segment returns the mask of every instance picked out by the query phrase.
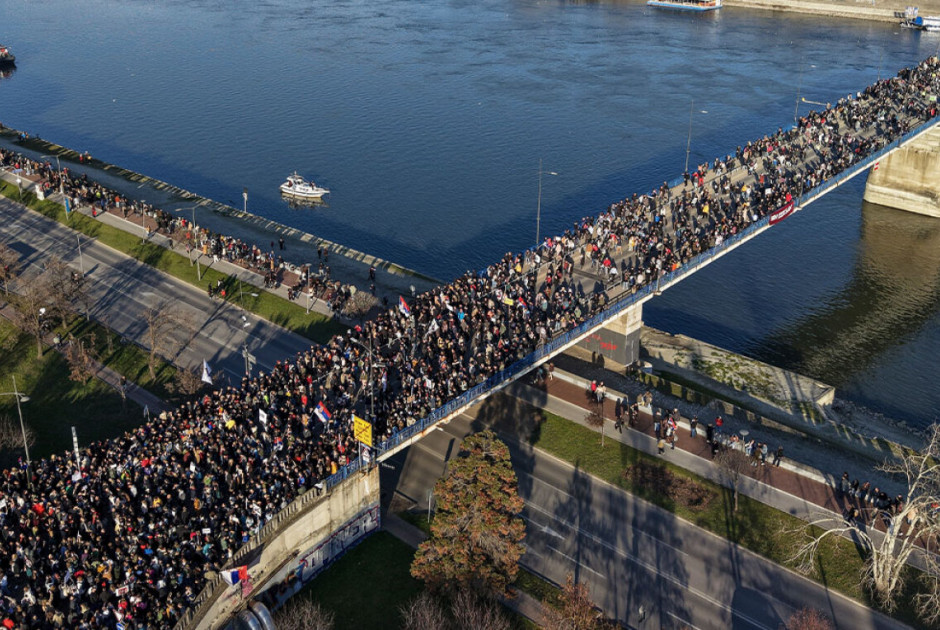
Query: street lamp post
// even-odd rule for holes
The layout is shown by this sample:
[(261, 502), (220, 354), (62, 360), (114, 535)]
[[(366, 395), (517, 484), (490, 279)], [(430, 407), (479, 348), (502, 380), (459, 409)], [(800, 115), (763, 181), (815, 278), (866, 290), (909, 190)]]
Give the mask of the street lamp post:
[(30, 400), (29, 396), (19, 392), (16, 384), (15, 375), (12, 376), (14, 392), (4, 392), (0, 393), (0, 396), (14, 396), (16, 399), (18, 414), (21, 427), (21, 432), (28, 467), (31, 463), (31, 461), (28, 446), (28, 442), (21, 407), (21, 402), (27, 402)]
[(142, 239), (142, 243), (145, 243), (147, 238), (149, 235), (149, 230), (147, 230), (145, 223), (145, 200), (141, 199), (141, 206), (140, 210), (141, 214), (141, 222), (143, 233)]
[(85, 276), (85, 270), (83, 262), (83, 256), (81, 247), (80, 234), (77, 233), (76, 235), (78, 246), (78, 251), (80, 259), (80, 268), (83, 279)]
[[(537, 248), (540, 243), (540, 210), (541, 204), (542, 182), (542, 177), (543, 173), (542, 166), (542, 158), (539, 159), (538, 184), (537, 214), (536, 239), (535, 243)], [(558, 172), (548, 171), (546, 174), (557, 176)]]
[[(191, 228), (193, 236), (194, 246), (196, 253), (195, 263), (197, 268), (197, 279), (201, 281), (201, 268), (199, 260), (201, 256), (201, 253), (196, 245), (196, 238), (197, 228), (195, 218), (195, 211), (197, 206), (194, 206), (176, 209), (175, 212), (181, 212), (187, 210), (192, 210), (192, 224)], [(192, 258), (190, 255), (191, 264), (192, 266)]]
[(64, 194), (64, 184), (62, 176), (62, 171), (59, 156), (57, 155), (42, 155), (41, 158), (54, 157), (57, 163), (57, 169), (59, 176), (59, 192)]

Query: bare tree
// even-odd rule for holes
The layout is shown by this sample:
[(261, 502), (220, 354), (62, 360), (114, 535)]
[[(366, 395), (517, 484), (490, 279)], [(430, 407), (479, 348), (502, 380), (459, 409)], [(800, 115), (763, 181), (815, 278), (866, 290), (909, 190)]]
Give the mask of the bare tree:
[(142, 314), (147, 327), (146, 337), (149, 346), (148, 367), (151, 378), (156, 378), (156, 368), (159, 354), (167, 356), (174, 353), (187, 339), (180, 339), (179, 332), (184, 331), (189, 333), (187, 337), (192, 335), (192, 325), (189, 319), (173, 302), (166, 300), (144, 309)]
[(785, 630), (834, 630), (834, 626), (830, 618), (817, 609), (804, 607), (791, 615), (787, 621), (785, 626)]
[(590, 404), (591, 406), (589, 413), (585, 417), (585, 422), (591, 427), (595, 429), (600, 428), (602, 437), (601, 442), (602, 449), (605, 442), (605, 420), (603, 415), (600, 410), (601, 406), (595, 402)]
[(0, 243), (0, 278), (4, 285), (4, 293), (9, 295), (9, 283), (19, 275), (20, 271), (19, 255), (5, 244)]
[(450, 623), (445, 612), (437, 598), (427, 591), (422, 591), (421, 593), (401, 608), (402, 624), (402, 630), (446, 630), (450, 627)]
[(729, 447), (725, 447), (720, 449), (714, 457), (714, 462), (719, 470), (719, 474), (723, 484), (731, 490), (733, 495), (733, 510), (735, 513), (738, 509), (739, 488), (741, 480), (746, 474), (750, 467), (750, 462), (747, 456), (743, 452)]
[(940, 424), (930, 426), (927, 445), (920, 452), (906, 451), (894, 462), (887, 462), (879, 468), (883, 471), (901, 477), (906, 481), (907, 493), (896, 507), (876, 511), (885, 531), (865, 525), (865, 519), (850, 518), (841, 519), (831, 514), (822, 514), (812, 519), (802, 529), (807, 539), (794, 557), (803, 571), (811, 571), (825, 538), (850, 535), (862, 549), (866, 559), (864, 581), (878, 603), (890, 611), (897, 605), (897, 597), (903, 591), (908, 560), (917, 553), (925, 566), (921, 576), (923, 587), (915, 598), (918, 613), (928, 626), (940, 621), (940, 562), (934, 553), (922, 553), (924, 548), (937, 550), (940, 540), (940, 524), (936, 507), (940, 502)]
[(63, 328), (67, 328), (69, 316), (73, 313), (73, 304), (77, 301), (81, 301), (81, 296), (84, 291), (82, 275), (70, 267), (59, 257), (53, 255), (46, 260), (44, 273), (50, 289), (49, 296), (51, 308), (59, 316)]
[(65, 357), (70, 369), (69, 379), (84, 384), (96, 375), (98, 364), (98, 354), (96, 348), (96, 336), (92, 332), (87, 339), (72, 339), (66, 348)]
[(278, 630), (333, 630), (335, 623), (335, 616), (333, 612), (323, 609), (320, 605), (305, 597), (301, 596), (289, 601), (285, 607), (276, 613), (275, 622)]
[(10, 416), (4, 415), (0, 417), (0, 448), (20, 449), (24, 447), (23, 435), (25, 431), (27, 445), (32, 446), (35, 442), (35, 434), (31, 427), (27, 424), (20, 426), (18, 420), (13, 420)]
[(500, 604), (493, 597), (482, 597), (469, 588), (462, 588), (452, 596), (451, 614), (455, 622), (455, 627), (461, 630), (509, 630), (510, 626), (508, 619), (502, 612)]
[(192, 396), (198, 393), (206, 383), (202, 379), (200, 369), (189, 369), (179, 368), (176, 373), (173, 384), (171, 386), (172, 390), (181, 395), (186, 396)]
[(37, 341), (37, 355), (40, 359), (43, 354), (42, 336), (45, 331), (46, 321), (48, 313), (46, 308), (50, 301), (51, 289), (46, 275), (42, 274), (28, 282), (22, 282), (23, 286), (21, 291), (12, 300), (21, 317), (22, 326), (26, 332), (35, 336)]
[(343, 313), (350, 317), (355, 317), (361, 320), (370, 310), (378, 304), (377, 298), (370, 293), (359, 290), (354, 293), (346, 302), (343, 307)]
[(569, 573), (560, 597), (559, 607), (555, 607), (547, 602), (543, 602), (544, 613), (541, 627), (545, 630), (593, 630), (602, 626), (600, 618), (594, 603), (591, 599), (586, 584), (575, 582), (573, 575)]

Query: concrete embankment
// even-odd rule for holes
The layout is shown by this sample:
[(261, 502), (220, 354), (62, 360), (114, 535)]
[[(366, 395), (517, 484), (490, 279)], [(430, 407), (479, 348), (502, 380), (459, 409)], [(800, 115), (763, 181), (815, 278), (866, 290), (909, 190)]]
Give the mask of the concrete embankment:
[(34, 160), (45, 159), (40, 156), (58, 156), (63, 166), (74, 173), (82, 174), (129, 198), (146, 201), (163, 210), (180, 212), (182, 216), (190, 216), (191, 208), (196, 207), (196, 223), (216, 233), (235, 237), (266, 249), (267, 242), (281, 238), (285, 239), (286, 249), (277, 252), (294, 265), (313, 263), (314, 268), (319, 259), (318, 249), (330, 251), (331, 278), (369, 290), (369, 267), (376, 267), (376, 290), (379, 297), (386, 296), (394, 303), (398, 295), (409, 295), (413, 285), (418, 293), (439, 285), (440, 281), (400, 265), (251, 213), (245, 212), (160, 180), (93, 158), (83, 158), (80, 153), (45, 140), (33, 137), (21, 140), (21, 131), (5, 128), (0, 131), (0, 146), (19, 152)]
[(723, 0), (724, 7), (741, 7), (766, 10), (792, 12), (832, 17), (898, 22), (908, 5), (918, 6), (921, 15), (940, 15), (940, 2), (933, 0), (918, 3), (892, 1), (850, 0)]

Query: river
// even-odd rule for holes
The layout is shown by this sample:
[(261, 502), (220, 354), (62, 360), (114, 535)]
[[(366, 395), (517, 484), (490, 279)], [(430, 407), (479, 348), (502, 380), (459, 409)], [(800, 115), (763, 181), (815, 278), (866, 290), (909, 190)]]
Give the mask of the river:
[[(889, 24), (730, 8), (700, 16), (650, 9), (638, 2), (336, 0), (324, 1), (109, 0), (28, 2), (0, 0), (4, 39), (20, 60), (15, 74), (0, 81), (0, 122), (238, 207), (246, 186), (250, 211), (445, 279), (534, 244), (541, 158), (541, 228), (543, 237), (634, 192), (641, 193), (683, 172), (688, 144), (692, 164), (734, 151), (736, 146), (792, 123), (798, 100), (831, 102), (938, 51), (940, 36), (908, 31)], [(940, 396), (934, 357), (940, 355), (940, 222), (863, 204), (861, 177), (647, 304), (645, 322), (801, 371), (837, 386), (841, 395), (895, 417), (921, 425), (935, 420)], [(327, 206), (292, 210), (279, 197), (276, 187), (294, 169), (331, 189)]]

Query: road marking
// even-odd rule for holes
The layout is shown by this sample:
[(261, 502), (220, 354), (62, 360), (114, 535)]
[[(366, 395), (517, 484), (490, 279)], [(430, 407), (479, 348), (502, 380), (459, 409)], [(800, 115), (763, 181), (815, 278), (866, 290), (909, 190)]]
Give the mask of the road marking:
[(690, 622), (676, 615), (670, 611), (667, 611), (667, 615), (671, 617), (680, 623), (684, 625), (684, 627), (689, 628), (692, 630), (702, 630)]
[(554, 547), (550, 545), (547, 545), (548, 548), (553, 551), (567, 559), (576, 565), (598, 576), (602, 579), (606, 581), (607, 577), (603, 574), (595, 570), (588, 566), (583, 564)]
[[(556, 517), (541, 507), (527, 503), (526, 506), (544, 514), (553, 520), (567, 526), (602, 546), (654, 574), (666, 580), (721, 609), (763, 630), (776, 630), (772, 627), (764, 625), (757, 620), (735, 610), (730, 606), (714, 598), (671, 574), (661, 571), (660, 568), (629, 553), (589, 532), (585, 532), (578, 527), (562, 519)], [(545, 546), (562, 555), (579, 566), (594, 573), (598, 573), (589, 567), (583, 565), (550, 545)], [(654, 537), (653, 539), (669, 548), (687, 556), (687, 554)], [(791, 608), (787, 604), (769, 595), (767, 597), (787, 609)], [(531, 523), (531, 519), (526, 519)]]
[[(679, 554), (688, 557), (688, 553), (667, 543), (661, 539), (644, 531), (631, 527), (631, 531), (636, 534), (650, 539), (665, 546)], [(554, 517), (553, 515), (537, 506), (527, 502), (527, 505), (541, 511), (546, 515), (559, 522), (564, 524), (593, 539), (595, 539), (599, 542), (604, 542), (595, 535), (581, 529), (572, 523), (568, 523)], [(547, 482), (536, 477), (529, 473), (521, 473), (530, 477), (535, 481), (547, 486), (553, 490), (561, 493), (570, 498), (575, 498), (571, 494)], [(592, 475), (592, 480), (595, 479)]]

